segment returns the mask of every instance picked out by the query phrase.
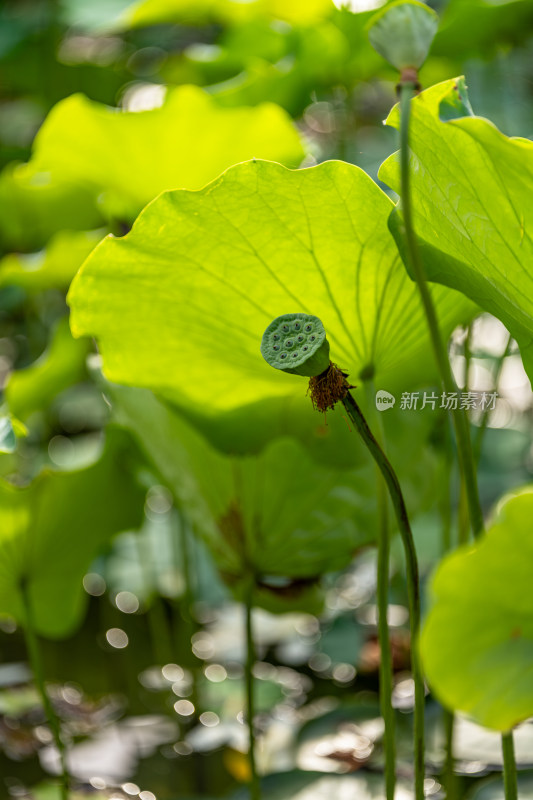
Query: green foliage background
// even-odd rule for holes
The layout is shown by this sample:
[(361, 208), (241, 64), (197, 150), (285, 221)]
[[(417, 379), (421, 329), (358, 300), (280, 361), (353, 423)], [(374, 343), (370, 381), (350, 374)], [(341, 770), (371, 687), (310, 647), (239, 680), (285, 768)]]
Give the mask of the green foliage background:
[[(124, 777), (163, 798), (243, 796), (247, 770), (236, 716), (244, 703), (240, 675), (243, 651), (200, 649), (218, 630), (231, 642), (234, 607), (254, 579), (256, 604), (278, 616), (256, 618), (263, 669), (260, 679), (266, 797), (309, 799), (340, 791), (380, 797), (383, 750), (377, 720), (374, 627), (373, 561), (379, 508), (374, 470), (339, 408), (324, 420), (311, 409), (303, 380), (274, 372), (259, 357), (260, 335), (273, 316), (300, 310), (319, 315), (327, 328), (334, 359), (351, 374), (355, 395), (383, 440), (403, 485), (426, 581), (448, 545), (466, 544), (441, 563), (426, 596), (428, 618), (420, 646), (432, 696), (427, 705), (428, 774), (441, 781), (443, 731), (438, 700), (495, 730), (506, 730), (531, 715), (527, 556), (529, 550), (532, 449), (532, 372), (531, 244), (533, 1), (434, 0), (442, 23), (419, 79), (426, 90), (414, 101), (411, 137), (415, 224), (441, 326), (461, 389), (501, 392), (494, 415), (471, 415), (484, 511), (511, 490), (481, 545), (467, 544), (468, 532), (446, 417), (440, 409), (375, 411), (374, 391), (438, 393), (438, 381), (416, 288), (405, 268), (404, 227), (398, 197), (396, 74), (370, 47), (365, 30), (373, 11), (334, 5), (331, 1), (128, 0), (7, 0), (0, 9), (0, 482), (0, 656), (6, 667), (24, 660), (22, 591), (29, 593), (38, 634), (56, 641), (43, 643), (46, 676), (57, 686), (56, 704), (70, 745), (94, 739), (116, 719), (157, 715), (178, 728), (145, 759), (135, 757)], [(55, 798), (39, 730), (43, 720), (24, 672), (5, 670), (0, 691), (0, 721), (6, 732), (0, 763), (6, 792)], [(371, 752), (356, 775), (324, 775), (336, 762), (305, 761), (306, 726), (313, 723), (331, 749), (347, 721), (369, 739)], [(473, 787), (472, 751), (457, 744), (460, 792), (501, 797), (499, 779)], [(405, 608), (404, 564), (394, 545), (389, 596), (393, 609)], [(410, 716), (397, 710), (398, 750), (402, 767), (410, 771)], [(409, 664), (405, 619), (399, 623), (395, 669), (398, 687)], [(290, 746), (268, 752), (269, 735), (290, 708)], [(200, 715), (215, 708), (222, 737), (205, 744), (195, 732), (208, 730)], [(71, 681), (85, 697), (81, 723), (64, 697)], [(293, 644), (306, 654), (295, 660), (283, 636), (294, 615)], [(176, 662), (186, 678), (168, 681), (160, 667)], [(209, 665), (222, 665), (227, 677), (218, 684), (206, 677)], [(112, 646), (109, 631), (127, 631), (128, 647)], [(194, 703), (191, 718), (175, 710), (181, 697)], [(138, 604), (131, 614), (121, 608), (124, 593)], [(487, 760), (478, 773), (501, 767)]]

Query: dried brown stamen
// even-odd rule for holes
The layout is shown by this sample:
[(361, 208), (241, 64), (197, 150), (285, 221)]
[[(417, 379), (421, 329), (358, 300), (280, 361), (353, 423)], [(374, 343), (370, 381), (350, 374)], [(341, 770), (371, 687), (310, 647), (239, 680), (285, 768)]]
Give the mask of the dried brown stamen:
[(314, 408), (321, 412), (325, 412), (329, 409), (333, 409), (336, 403), (344, 398), (350, 389), (355, 388), (347, 380), (348, 374), (335, 365), (331, 361), (329, 367), (319, 375), (310, 378), (308, 391)]

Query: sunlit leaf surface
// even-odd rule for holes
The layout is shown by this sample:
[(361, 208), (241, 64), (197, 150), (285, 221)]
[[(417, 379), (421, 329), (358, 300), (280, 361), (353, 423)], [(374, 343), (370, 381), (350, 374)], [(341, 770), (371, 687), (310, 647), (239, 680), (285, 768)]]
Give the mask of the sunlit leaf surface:
[(466, 712), (483, 725), (504, 731), (533, 715), (533, 693), (531, 679), (531, 666), (533, 658), (533, 601), (530, 589), (533, 546), (531, 523), (533, 512), (533, 487), (529, 487), (503, 502), (486, 534), (475, 545), (461, 548), (446, 559), (436, 572), (431, 585), (431, 608), (423, 628), (421, 639), (421, 652), (424, 669), (430, 685), (442, 702), (449, 707)]
[[(232, 168), (200, 192), (167, 192), (143, 211), (130, 234), (120, 239), (108, 237), (96, 248), (72, 284), (69, 296), (73, 334), (96, 336), (104, 359), (104, 373), (113, 381), (151, 388), (200, 417), (211, 417), (265, 401), (285, 401), (306, 391), (303, 380), (269, 368), (258, 351), (263, 331), (272, 319), (283, 313), (302, 311), (321, 317), (327, 331), (333, 360), (349, 370), (353, 381), (361, 374), (374, 377), (378, 386), (395, 383), (405, 389), (413, 379), (430, 380), (434, 372), (425, 323), (416, 288), (405, 273), (386, 223), (393, 204), (361, 169), (341, 162), (328, 162), (311, 169), (292, 171), (270, 162), (249, 162)], [(458, 294), (437, 286), (434, 293), (445, 337), (459, 321), (471, 316), (473, 306)]]
[[(460, 290), (502, 321), (519, 343), (524, 363), (531, 377), (533, 373), (533, 207), (531, 201), (533, 182), (533, 144), (530, 140), (504, 137), (488, 120), (470, 116), (442, 122), (439, 116), (440, 104), (456, 91), (456, 81), (447, 81), (423, 92), (412, 104), (411, 142), (413, 179), (412, 186), (416, 229), (426, 270), (429, 279)], [(400, 189), (397, 156), (391, 156), (380, 169), (380, 178), (396, 190)], [(403, 248), (402, 218), (395, 216), (392, 222), (399, 244)], [(389, 124), (398, 127), (399, 119), (397, 106), (389, 116)]]
[(128, 452), (116, 440), (109, 443), (100, 460), (86, 469), (69, 472), (45, 472), (26, 488), (16, 488), (4, 482), (0, 484), (0, 614), (7, 614), (24, 623), (25, 615), (20, 589), (21, 581), (26, 583), (37, 631), (45, 636), (60, 637), (72, 633), (84, 609), (83, 576), (95, 556), (114, 533), (141, 524), (145, 495), (130, 476)]
[(139, 0), (133, 3), (120, 14), (116, 23), (117, 27), (140, 27), (164, 23), (205, 23), (210, 22), (239, 23), (258, 17), (278, 19), (299, 23), (313, 23), (331, 14), (334, 8), (332, 0), (292, 0), (288, 3), (283, 0), (248, 0), (244, 3), (237, 0)]
[(54, 107), (36, 137), (30, 166), (37, 172), (49, 171), (54, 180), (67, 178), (104, 195), (102, 201), (107, 211), (118, 218), (131, 218), (163, 190), (176, 188), (199, 189), (232, 164), (255, 157), (277, 160), (289, 166), (298, 166), (304, 154), (299, 134), (285, 111), (270, 102), (252, 108), (222, 109), (205, 91), (193, 86), (183, 86), (168, 91), (163, 106), (145, 111), (120, 111), (92, 101), (80, 94), (70, 96)]

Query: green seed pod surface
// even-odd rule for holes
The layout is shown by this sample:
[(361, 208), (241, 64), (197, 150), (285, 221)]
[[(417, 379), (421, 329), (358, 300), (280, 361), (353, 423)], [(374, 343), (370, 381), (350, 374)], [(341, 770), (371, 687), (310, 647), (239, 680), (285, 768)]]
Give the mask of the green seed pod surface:
[(264, 332), (261, 344), (261, 353), (269, 365), (285, 372), (307, 377), (313, 377), (320, 374), (329, 367), (329, 344), (323, 324), (316, 316), (300, 313), (293, 313), (280, 316), (271, 322)]
[(439, 24), (438, 15), (426, 5), (415, 0), (398, 0), (390, 4), (371, 18), (367, 29), (370, 42), (380, 55), (400, 71), (410, 67), (417, 69), (421, 67), (426, 58)]

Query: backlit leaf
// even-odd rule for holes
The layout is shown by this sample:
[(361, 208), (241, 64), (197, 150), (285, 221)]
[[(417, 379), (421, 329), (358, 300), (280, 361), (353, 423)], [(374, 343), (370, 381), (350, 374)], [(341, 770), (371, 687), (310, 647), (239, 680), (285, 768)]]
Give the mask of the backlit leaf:
[[(97, 336), (107, 377), (116, 382), (148, 387), (187, 410), (192, 417), (212, 420), (225, 414), (227, 418), (251, 403), (262, 413), (273, 433), (281, 421), (282, 404), (306, 393), (303, 379), (285, 375), (267, 365), (258, 351), (264, 329), (277, 315), (297, 311), (312, 313), (323, 320), (331, 345), (331, 358), (347, 369), (356, 382), (360, 374), (375, 378), (377, 385), (408, 387), (413, 380), (430, 380), (434, 373), (424, 318), (416, 287), (406, 275), (386, 223), (393, 204), (360, 168), (340, 162), (328, 162), (310, 169), (292, 171), (270, 162), (248, 162), (231, 169), (200, 192), (177, 191), (165, 193), (143, 211), (129, 234), (121, 239), (107, 237), (93, 252), (74, 281), (68, 296), (73, 334)], [(445, 338), (457, 323), (470, 317), (474, 307), (458, 294), (438, 286), (433, 289)]]
[(484, 536), (472, 546), (462, 547), (444, 560), (434, 576), (431, 587), (431, 608), (422, 630), (421, 649), (423, 666), (431, 687), (446, 706), (467, 713), (484, 726), (506, 731), (533, 714), (533, 692), (531, 680), (531, 665), (533, 657), (533, 599), (530, 591), (533, 550), (531, 523), (533, 512), (533, 487), (530, 486), (501, 503), (495, 518)]
[(165, 23), (200, 24), (214, 21), (232, 24), (239, 23), (258, 17), (278, 19), (304, 24), (315, 22), (331, 14), (334, 8), (332, 0), (292, 0), (288, 3), (283, 0), (248, 0), (244, 2), (233, 0), (139, 0), (133, 3), (120, 14), (116, 23), (118, 28), (139, 27)]
[(55, 180), (67, 178), (104, 195), (102, 202), (109, 213), (118, 218), (132, 219), (143, 206), (164, 190), (176, 188), (199, 189), (232, 164), (255, 157), (276, 159), (290, 166), (298, 166), (304, 155), (299, 135), (286, 112), (274, 104), (264, 103), (254, 108), (221, 108), (205, 91), (193, 86), (183, 86), (168, 91), (163, 106), (145, 111), (120, 111), (92, 101), (80, 94), (69, 96), (53, 108), (36, 137), (30, 167), (36, 171), (49, 171)]
[(260, 455), (241, 457), (222, 455), (178, 415), (148, 392), (108, 384), (103, 388), (115, 408), (115, 420), (131, 429), (147, 456), (188, 513), (197, 531), (206, 541), (219, 567), (234, 586), (249, 575), (250, 569), (258, 576), (285, 576), (289, 578), (312, 578), (348, 564), (356, 548), (374, 539), (373, 473), (366, 468), (359, 470), (328, 469), (315, 463), (302, 445), (288, 438), (278, 439), (267, 447)]
[[(533, 185), (533, 141), (503, 136), (488, 120), (472, 116), (440, 121), (439, 108), (456, 91), (456, 81), (447, 81), (425, 91), (413, 101), (410, 134), (413, 173), (412, 188), (416, 230), (428, 279), (460, 290), (502, 321), (519, 343), (526, 370), (533, 375), (533, 211), (531, 196)], [(397, 157), (393, 156), (381, 166), (380, 178), (396, 190), (400, 189)], [(399, 246), (403, 249), (403, 224), (400, 215), (394, 215), (391, 221)], [(398, 128), (399, 118), (397, 106), (391, 113), (388, 123)]]

